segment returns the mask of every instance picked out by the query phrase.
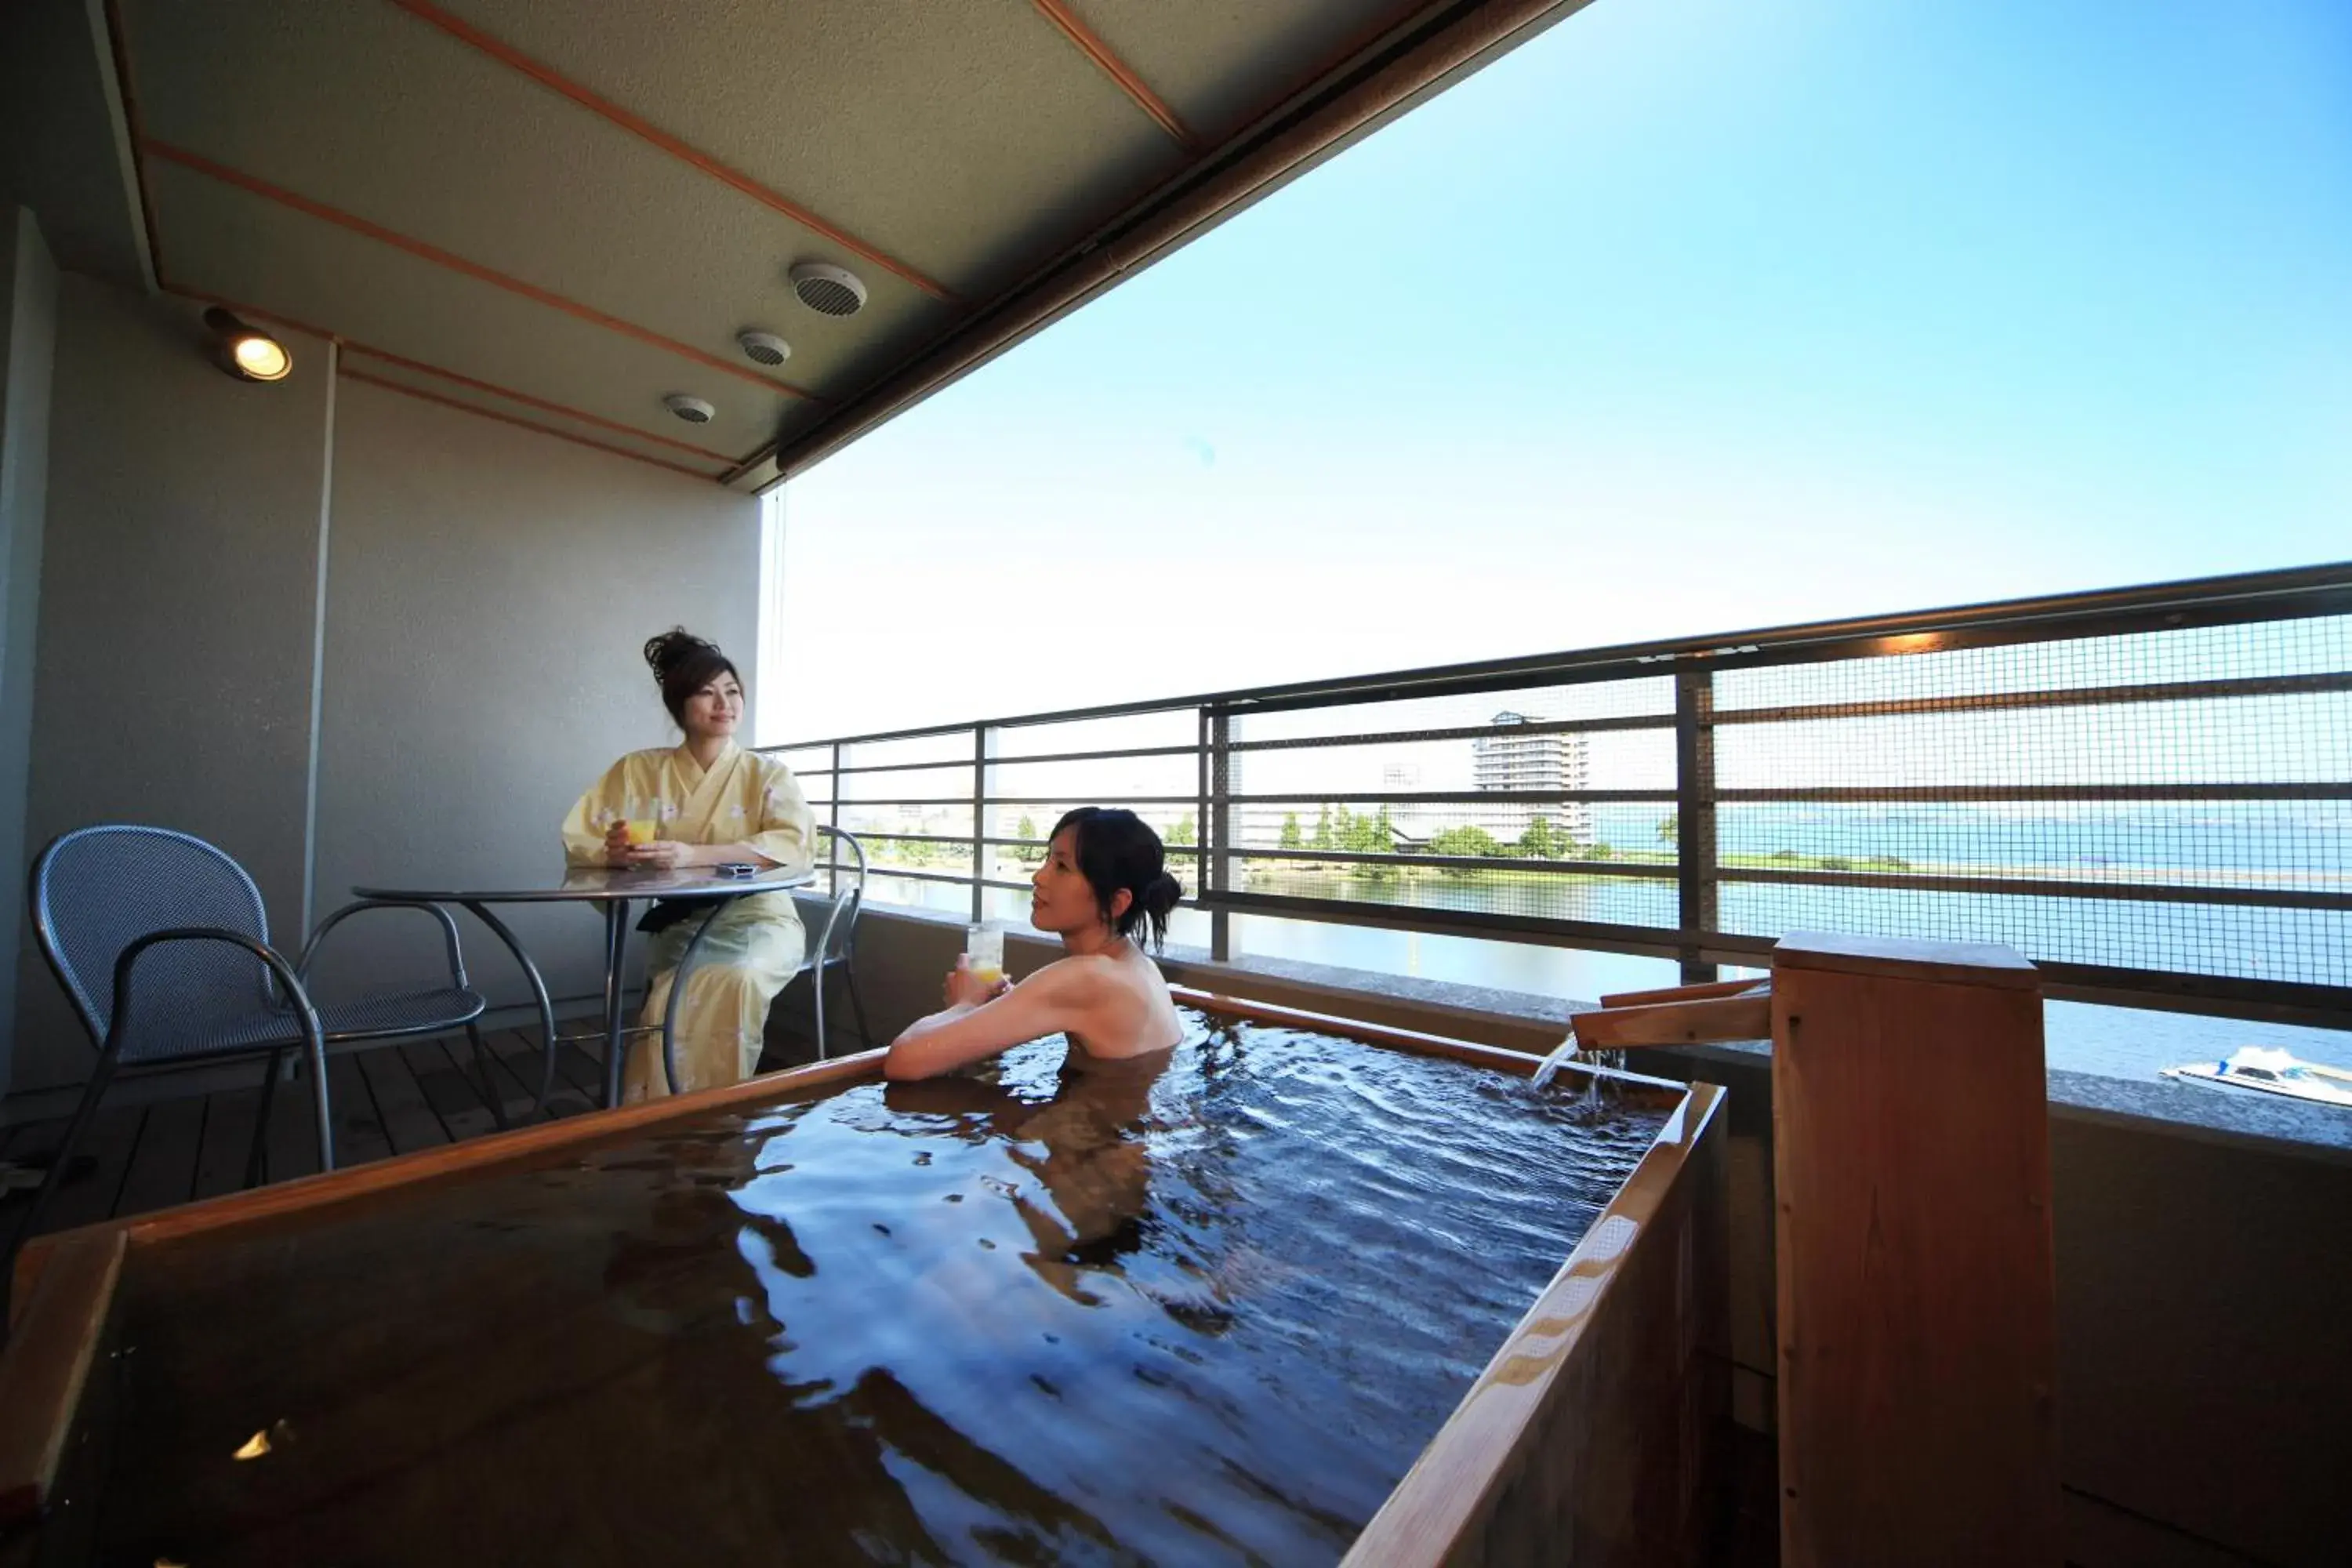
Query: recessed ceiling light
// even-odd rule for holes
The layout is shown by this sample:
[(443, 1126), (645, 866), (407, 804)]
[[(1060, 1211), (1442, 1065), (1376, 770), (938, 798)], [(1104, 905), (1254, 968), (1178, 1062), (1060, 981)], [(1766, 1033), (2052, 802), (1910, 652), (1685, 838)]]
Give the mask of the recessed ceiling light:
[(856, 313), (866, 303), (867, 290), (861, 279), (845, 269), (824, 263), (804, 262), (791, 266), (788, 275), (797, 298), (809, 308), (830, 317), (846, 317)]
[(281, 380), (290, 373), (291, 355), (279, 341), (247, 326), (224, 308), (213, 307), (205, 311), (204, 321), (215, 337), (215, 355), (221, 367), (239, 379), (267, 383)]
[(709, 402), (685, 394), (668, 394), (663, 400), (667, 407), (680, 419), (697, 425), (708, 424), (714, 418), (716, 410)]
[(776, 333), (761, 330), (752, 329), (740, 332), (737, 342), (748, 358), (760, 364), (771, 366), (781, 364), (790, 357), (792, 350), (788, 342)]

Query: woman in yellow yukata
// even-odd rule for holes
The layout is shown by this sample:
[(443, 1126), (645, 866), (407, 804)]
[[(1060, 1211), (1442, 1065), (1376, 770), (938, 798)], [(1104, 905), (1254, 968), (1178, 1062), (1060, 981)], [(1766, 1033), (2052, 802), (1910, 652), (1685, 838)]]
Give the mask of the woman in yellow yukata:
[[(782, 763), (740, 749), (734, 741), (745, 700), (740, 673), (717, 647), (677, 628), (649, 640), (644, 651), (668, 711), (685, 734), (682, 745), (625, 754), (575, 804), (562, 826), (569, 865), (664, 869), (738, 862), (806, 869), (812, 862), (813, 817), (801, 788)], [(752, 1077), (761, 1055), (769, 1005), (800, 967), (807, 941), (791, 893), (780, 890), (736, 898), (715, 918), (696, 953), (678, 1024), (676, 1049), (679, 1093), (724, 1086)], [(698, 906), (657, 904), (639, 929), (650, 931), (647, 995), (640, 1021), (656, 1033), (637, 1037), (626, 1065), (624, 1099), (633, 1102), (669, 1093), (658, 1034), (678, 962), (702, 920)]]

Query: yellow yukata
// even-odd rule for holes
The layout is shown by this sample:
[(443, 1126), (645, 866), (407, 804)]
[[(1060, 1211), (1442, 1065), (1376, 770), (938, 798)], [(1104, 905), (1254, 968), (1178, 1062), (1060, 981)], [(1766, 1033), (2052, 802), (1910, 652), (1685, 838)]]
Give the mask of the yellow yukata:
[[(741, 843), (778, 865), (806, 870), (813, 861), (814, 821), (801, 787), (782, 763), (730, 745), (706, 771), (685, 747), (636, 752), (620, 758), (574, 805), (562, 826), (568, 864), (604, 866), (606, 833), (614, 823), (654, 820), (659, 840), (701, 845)], [(726, 1086), (752, 1076), (761, 1051), (771, 1002), (800, 968), (807, 940), (790, 891), (735, 898), (713, 921), (697, 952), (678, 1024), (676, 1049), (679, 1093)], [(677, 963), (704, 918), (699, 912), (653, 935), (647, 950), (648, 989), (641, 1021), (657, 1033), (635, 1038), (624, 1079), (625, 1100), (634, 1102), (667, 1094), (659, 1033)]]

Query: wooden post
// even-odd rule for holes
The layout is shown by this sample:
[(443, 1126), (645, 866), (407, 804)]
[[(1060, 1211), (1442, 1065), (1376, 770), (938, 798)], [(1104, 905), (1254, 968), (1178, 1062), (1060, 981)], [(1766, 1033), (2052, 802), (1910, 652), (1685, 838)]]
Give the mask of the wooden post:
[(2062, 1560), (2054, 1407), (2055, 1336), (2047, 1118), (2040, 984), (2032, 965), (2001, 946), (1797, 934), (1777, 944), (1772, 990), (1778, 1279), (1781, 1562), (1790, 1568), (1926, 1563), (2050, 1565)]

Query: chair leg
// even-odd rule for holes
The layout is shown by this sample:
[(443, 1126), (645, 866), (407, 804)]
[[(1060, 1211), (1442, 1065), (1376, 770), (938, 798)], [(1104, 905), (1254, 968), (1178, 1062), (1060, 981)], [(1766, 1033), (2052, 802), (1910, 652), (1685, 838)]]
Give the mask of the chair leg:
[(320, 1171), (331, 1173), (335, 1168), (331, 1101), (322, 1039), (313, 1034), (306, 1042), (309, 1063), (313, 1077), (312, 1098), (317, 1133)]
[(874, 1045), (867, 1025), (856, 981), (853, 959), (844, 959), (842, 967), (862, 1047), (866, 1050), (874, 1049)]
[(5, 1342), (10, 1310), (9, 1295), (17, 1255), (24, 1244), (32, 1237), (68, 1166), (72, 1155), (96, 1111), (112, 1071), (111, 1057), (102, 1055), (27, 1211), (0, 1255), (0, 1342)]
[(276, 1087), (284, 1066), (285, 1052), (272, 1053), (267, 1063), (244, 1183), (247, 1189), (265, 1184), (268, 1179), (267, 1144)]
[(503, 1097), (499, 1088), (488, 1048), (477, 1024), (469, 1021), (466, 1026), (476, 1067), (481, 1077), (484, 1096), (492, 1111), (496, 1126), (502, 1131), (507, 1129), (509, 1124), (503, 1107)]
[(828, 1059), (829, 1052), (829, 1042), (826, 1026), (825, 1008), (826, 980), (828, 973), (828, 967), (820, 960), (814, 972), (814, 1002), (817, 1055), (819, 1060)]

